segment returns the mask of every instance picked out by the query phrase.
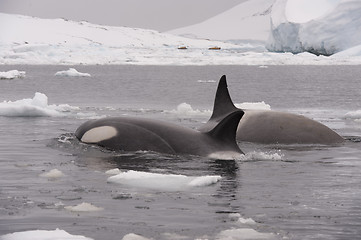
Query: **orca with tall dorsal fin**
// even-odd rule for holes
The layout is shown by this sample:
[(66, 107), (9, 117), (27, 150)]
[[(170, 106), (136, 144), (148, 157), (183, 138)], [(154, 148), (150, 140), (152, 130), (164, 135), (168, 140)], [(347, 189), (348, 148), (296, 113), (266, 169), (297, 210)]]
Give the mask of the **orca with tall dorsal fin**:
[(239, 148), (236, 141), (236, 133), (239, 122), (244, 113), (242, 110), (235, 108), (229, 96), (225, 75), (220, 79), (215, 98), (215, 105), (220, 105), (223, 107), (215, 107), (215, 111), (203, 130), (199, 131), (167, 122), (152, 119), (128, 117), (109, 117), (96, 120), (91, 120), (82, 124), (75, 132), (75, 136), (83, 143), (98, 145), (107, 149), (118, 151), (136, 151), (140, 150), (151, 151), (169, 154), (186, 154), (203, 156), (220, 159), (232, 159), (239, 158), (243, 153)]
[[(267, 110), (244, 110), (244, 115), (241, 119), (237, 131), (237, 140), (242, 141), (267, 144), (331, 144), (340, 143), (344, 141), (342, 137), (326, 126), (316, 121), (300, 115), (290, 113)], [(213, 113), (209, 121), (198, 130), (203, 131), (207, 131), (219, 122), (217, 121), (230, 112), (238, 110), (234, 105), (230, 97), (226, 84), (226, 78), (224, 75), (220, 81), (216, 97), (214, 104)]]

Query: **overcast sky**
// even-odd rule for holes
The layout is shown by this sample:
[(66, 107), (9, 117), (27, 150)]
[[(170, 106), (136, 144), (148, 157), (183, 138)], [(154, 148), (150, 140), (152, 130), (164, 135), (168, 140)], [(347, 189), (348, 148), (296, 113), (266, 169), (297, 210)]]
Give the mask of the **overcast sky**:
[(247, 0), (149, 0), (0, 0), (0, 12), (21, 14), (45, 18), (64, 18), (74, 20), (85, 20), (94, 23), (106, 25), (111, 25), (154, 29), (160, 31), (164, 31), (186, 26), (200, 22), (231, 8)]

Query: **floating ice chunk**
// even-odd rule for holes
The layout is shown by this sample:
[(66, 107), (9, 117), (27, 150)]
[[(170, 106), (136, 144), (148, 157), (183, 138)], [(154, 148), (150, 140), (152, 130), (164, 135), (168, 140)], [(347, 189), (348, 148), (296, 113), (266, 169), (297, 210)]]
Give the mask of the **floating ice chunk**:
[(63, 207), (67, 210), (75, 212), (88, 212), (99, 211), (103, 210), (103, 208), (95, 206), (89, 203), (84, 202), (75, 206), (69, 206)]
[(0, 79), (5, 79), (9, 80), (7, 79), (23, 78), (25, 77), (26, 73), (25, 71), (11, 70), (10, 71), (4, 72), (0, 72)]
[(186, 103), (180, 103), (175, 110), (168, 111), (171, 113), (184, 116), (197, 115), (211, 115), (211, 111), (209, 110), (203, 110), (193, 109), (191, 105)]
[(55, 75), (55, 76), (59, 76), (76, 77), (88, 77), (92, 76), (88, 73), (83, 73), (79, 72), (74, 68), (69, 68), (69, 70), (61, 71), (56, 72)]
[(356, 110), (358, 111), (351, 111), (346, 113), (345, 116), (346, 119), (352, 119), (356, 121), (361, 121), (361, 110)]
[(13, 117), (39, 117), (48, 116), (46, 117), (53, 116), (65, 116), (64, 112), (68, 112), (76, 110), (79, 110), (79, 108), (70, 106), (66, 104), (58, 105), (48, 105), (48, 97), (42, 93), (36, 92), (32, 99), (25, 99), (14, 101), (15, 102), (9, 101), (5, 101), (0, 104), (0, 116)]
[(238, 104), (235, 104), (236, 107), (241, 109), (258, 110), (271, 110), (271, 106), (263, 101), (261, 102), (246, 102)]
[(238, 220), (239, 223), (249, 225), (253, 225), (257, 223), (251, 218), (244, 218), (240, 217)]
[(146, 238), (145, 237), (132, 233), (130, 233), (126, 235), (121, 239), (124, 240), (150, 240), (152, 239)]
[(198, 83), (215, 83), (218, 81), (214, 80), (197, 80)]
[(182, 175), (168, 174), (164, 174), (144, 172), (130, 170), (125, 172), (122, 172), (114, 176), (109, 177), (107, 181), (110, 183), (116, 183), (130, 186), (134, 187), (138, 187), (152, 189), (156, 190), (177, 191), (192, 187), (202, 187), (211, 185), (217, 183), (221, 178), (221, 176), (207, 176), (193, 177)]
[(93, 239), (89, 238), (79, 235), (72, 235), (63, 230), (57, 229), (52, 231), (50, 230), (36, 230), (12, 233), (0, 236), (0, 240), (35, 240), (33, 239), (40, 240), (52, 240), (56, 239), (67, 240), (91, 240)]
[(64, 175), (60, 170), (56, 169), (53, 169), (48, 172), (43, 173), (39, 175), (40, 177), (53, 178), (59, 178), (64, 176)]
[(261, 233), (256, 231), (256, 230), (248, 228), (241, 228), (237, 229), (232, 229), (221, 231), (216, 237), (217, 240), (246, 240), (253, 239), (251, 240), (271, 239), (276, 239), (275, 235), (271, 233)]

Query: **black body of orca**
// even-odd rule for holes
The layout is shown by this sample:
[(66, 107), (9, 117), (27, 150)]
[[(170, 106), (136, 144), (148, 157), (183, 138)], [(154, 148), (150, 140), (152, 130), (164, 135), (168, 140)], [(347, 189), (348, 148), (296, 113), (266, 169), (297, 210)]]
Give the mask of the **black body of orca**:
[(243, 153), (239, 148), (236, 141), (236, 133), (239, 122), (244, 114), (243, 110), (236, 108), (231, 99), (228, 90), (225, 76), (222, 76), (219, 82), (214, 103), (214, 110), (210, 119), (200, 131), (188, 128), (171, 123), (152, 119), (128, 117), (109, 117), (101, 119), (88, 121), (83, 124), (76, 130), (75, 135), (81, 142), (89, 144), (95, 144), (110, 150), (121, 151), (136, 151), (140, 150), (151, 151), (170, 154), (186, 154), (203, 156), (220, 159), (232, 159), (237, 158)]

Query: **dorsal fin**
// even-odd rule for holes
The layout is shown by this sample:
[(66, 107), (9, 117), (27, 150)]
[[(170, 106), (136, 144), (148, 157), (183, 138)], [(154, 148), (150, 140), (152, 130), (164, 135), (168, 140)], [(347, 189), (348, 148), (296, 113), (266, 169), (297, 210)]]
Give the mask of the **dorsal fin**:
[(216, 121), (221, 118), (236, 110), (239, 110), (234, 105), (232, 101), (229, 93), (225, 75), (224, 75), (220, 78), (214, 102), (213, 112), (211, 117), (208, 121), (216, 120)]
[[(230, 114), (239, 111), (244, 112), (239, 109), (235, 107), (231, 99), (228, 89), (225, 75), (224, 75), (220, 78), (214, 102), (213, 112), (210, 118), (207, 123), (200, 128), (199, 127), (199, 131), (204, 132), (208, 132), (215, 128), (217, 125), (219, 123)], [(241, 118), (244, 115), (242, 114)]]
[(233, 149), (240, 150), (238, 151), (242, 152), (239, 148), (236, 141), (236, 135), (237, 129), (239, 122), (244, 114), (243, 110), (237, 109), (237, 110), (229, 114), (221, 120), (209, 131), (205, 133), (220, 141), (225, 143), (225, 144)]

